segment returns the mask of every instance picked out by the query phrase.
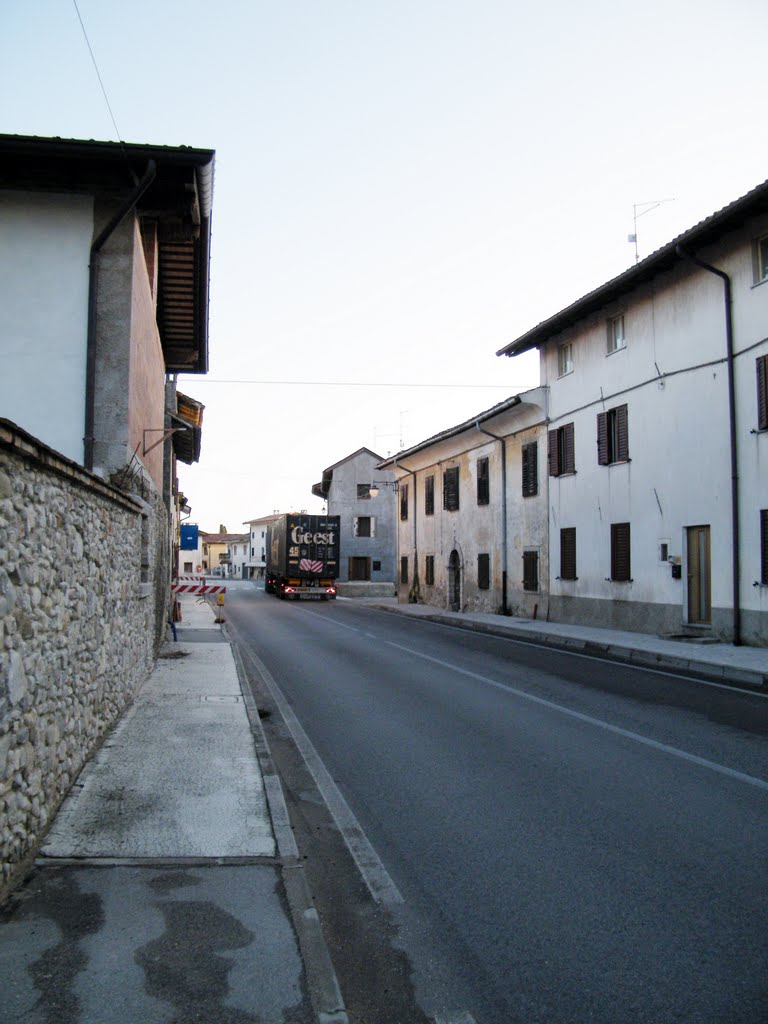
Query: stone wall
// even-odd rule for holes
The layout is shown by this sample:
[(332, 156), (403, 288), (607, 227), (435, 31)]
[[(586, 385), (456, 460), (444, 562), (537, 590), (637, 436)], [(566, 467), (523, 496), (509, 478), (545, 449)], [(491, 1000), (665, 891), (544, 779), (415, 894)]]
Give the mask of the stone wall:
[(55, 811), (85, 763), (101, 743), (152, 668), (165, 617), (166, 586), (157, 578), (156, 553), (164, 548), (162, 504), (154, 494), (138, 502), (49, 449), (5, 420), (0, 423), (0, 893), (12, 883), (38, 846)]

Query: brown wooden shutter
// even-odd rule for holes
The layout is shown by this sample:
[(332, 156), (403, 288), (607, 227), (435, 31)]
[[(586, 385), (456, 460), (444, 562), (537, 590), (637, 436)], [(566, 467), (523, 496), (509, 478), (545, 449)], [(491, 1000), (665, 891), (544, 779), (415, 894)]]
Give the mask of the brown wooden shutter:
[(550, 476), (555, 476), (559, 475), (558, 458), (558, 430), (552, 430), (548, 432), (548, 472)]
[(768, 356), (761, 356), (756, 359), (758, 406), (758, 429), (768, 429)]
[(615, 410), (616, 416), (616, 425), (617, 447), (616, 457), (617, 461), (626, 461), (629, 459), (628, 440), (628, 411), (627, 404), (619, 407)]
[(611, 579), (615, 581), (631, 581), (630, 544), (630, 523), (625, 523), (611, 524)]
[(538, 467), (537, 442), (533, 442), (523, 446), (522, 451), (522, 493), (524, 497), (533, 496), (538, 495)]
[(527, 551), (523, 553), (523, 589), (526, 591), (538, 591), (539, 587), (538, 578), (538, 552), (534, 551)]
[(576, 528), (563, 528), (560, 532), (560, 578), (566, 580), (573, 580), (577, 579), (576, 570)]
[(489, 504), (490, 497), (489, 476), (489, 459), (485, 457), (478, 460), (477, 465), (477, 505), (485, 505)]
[(483, 553), (478, 555), (478, 588), (486, 590), (490, 588), (490, 557), (488, 553)]
[(453, 511), (459, 509), (459, 471), (458, 467), (454, 467), (444, 472), (443, 483), (443, 506), (445, 510)]
[(408, 518), (408, 484), (400, 484), (400, 519), (405, 522)]
[(597, 414), (597, 439), (598, 461), (598, 465), (607, 465), (609, 462), (608, 445), (608, 426), (607, 428), (608, 415), (605, 411)]
[(425, 479), (425, 515), (434, 515), (434, 476), (432, 475)]
[(574, 424), (570, 423), (561, 428), (563, 435), (563, 458), (564, 464), (562, 468), (562, 472), (567, 473), (571, 473), (575, 472), (575, 453)]
[(760, 511), (760, 527), (761, 549), (761, 583), (768, 586), (768, 509), (764, 509)]

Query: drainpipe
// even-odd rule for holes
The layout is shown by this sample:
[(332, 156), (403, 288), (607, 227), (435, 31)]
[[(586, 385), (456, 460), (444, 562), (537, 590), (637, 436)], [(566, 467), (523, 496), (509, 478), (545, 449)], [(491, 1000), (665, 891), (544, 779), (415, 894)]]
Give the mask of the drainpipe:
[(96, 329), (98, 256), (103, 246), (112, 234), (136, 205), (143, 194), (153, 181), (156, 175), (156, 162), (149, 159), (144, 175), (132, 192), (93, 242), (90, 251), (87, 337), (84, 456), (84, 465), (87, 470), (92, 472), (94, 467), (95, 392), (96, 378)]
[(740, 570), (740, 525), (736, 423), (732, 309), (732, 298), (730, 278), (725, 272), (703, 261), (688, 251), (682, 245), (676, 245), (676, 252), (680, 257), (721, 278), (724, 288), (728, 389), (730, 449), (732, 530), (733, 627), (733, 645), (741, 645)]
[[(395, 467), (404, 470), (413, 477), (413, 501), (412, 505), (413, 519), (413, 546), (414, 552), (413, 583), (410, 590), (409, 597), (409, 603), (419, 603), (418, 566), (417, 527), (417, 483), (416, 472), (400, 465), (397, 460), (397, 457), (393, 457), (392, 461)], [(400, 568), (398, 563), (395, 567), (398, 580), (400, 576)], [(399, 522), (399, 509), (396, 503), (396, 510), (397, 522)], [(396, 533), (399, 539), (399, 526)], [(399, 543), (398, 545), (398, 557), (399, 555)], [(399, 592), (399, 582), (398, 584), (398, 594)]]
[(502, 559), (502, 615), (508, 615), (508, 568), (507, 503), (507, 464), (506, 439), (492, 433), (480, 425), (481, 421), (477, 420), (475, 425), (478, 430), (501, 443), (502, 461), (502, 542), (503, 546)]

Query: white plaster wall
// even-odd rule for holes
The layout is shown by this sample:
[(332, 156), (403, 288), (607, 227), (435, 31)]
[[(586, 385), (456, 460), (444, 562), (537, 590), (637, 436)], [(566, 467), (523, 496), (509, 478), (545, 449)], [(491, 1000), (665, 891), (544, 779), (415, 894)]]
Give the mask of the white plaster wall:
[(0, 195), (0, 306), (3, 315), (0, 342), (3, 370), (0, 376), (0, 415), (13, 421), (51, 447), (77, 462), (83, 462), (89, 251), (93, 233), (93, 203), (91, 197), (2, 191)]
[[(542, 351), (542, 376), (549, 385), (552, 429), (572, 421), (575, 426), (575, 476), (550, 477), (551, 594), (679, 606), (681, 625), (687, 618), (685, 528), (697, 525), (711, 526), (712, 609), (732, 608), (730, 480), (727, 378), (723, 284), (715, 275), (681, 262), (678, 268), (587, 321), (582, 328), (554, 340)], [(697, 255), (732, 276), (741, 510), (742, 607), (768, 611), (765, 588), (752, 587), (759, 565), (759, 509), (768, 507), (768, 436), (750, 433), (756, 426), (755, 358), (768, 347), (768, 317), (768, 286), (753, 287), (751, 239), (761, 228), (754, 225)], [(623, 404), (628, 405), (629, 463), (606, 467), (597, 465), (596, 413)], [(605, 582), (610, 573), (610, 523), (631, 522), (632, 584)], [(577, 528), (577, 582), (559, 582), (559, 529), (570, 525)], [(607, 356), (606, 319), (624, 313), (627, 349)], [(557, 343), (572, 340), (574, 373), (557, 379)], [(658, 545), (666, 540), (671, 554), (683, 557), (682, 581), (672, 580), (670, 567), (659, 564)]]

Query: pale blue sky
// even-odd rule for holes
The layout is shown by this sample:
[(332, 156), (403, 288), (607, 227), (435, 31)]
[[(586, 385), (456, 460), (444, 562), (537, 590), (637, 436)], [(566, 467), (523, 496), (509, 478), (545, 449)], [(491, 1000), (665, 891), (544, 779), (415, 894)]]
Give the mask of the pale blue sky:
[[(202, 461), (179, 475), (201, 527), (238, 529), (241, 521), (278, 509), (318, 507), (309, 490), (324, 467), (363, 445), (387, 452), (415, 442), (539, 381), (536, 359), (498, 360), (496, 349), (632, 263), (632, 203), (675, 197), (639, 221), (641, 256), (768, 177), (768, 139), (761, 114), (768, 5), (754, 0), (651, 3), (555, 2), (536, 6), (490, 0), (276, 3), (78, 0), (121, 135), (131, 142), (216, 148), (209, 379), (185, 380), (181, 387), (206, 404)], [(116, 137), (71, 0), (0, 0), (0, 131), (105, 140)], [(460, 389), (294, 387), (214, 383), (234, 379), (495, 385)]]

